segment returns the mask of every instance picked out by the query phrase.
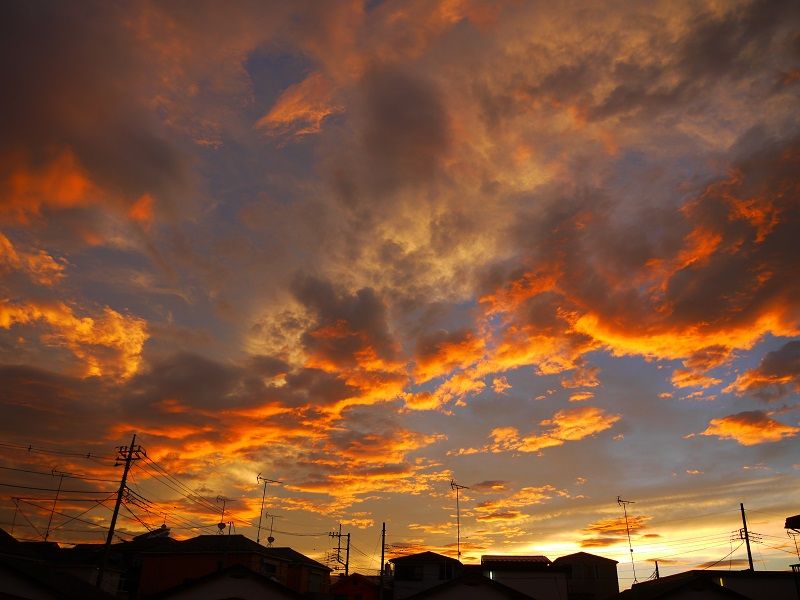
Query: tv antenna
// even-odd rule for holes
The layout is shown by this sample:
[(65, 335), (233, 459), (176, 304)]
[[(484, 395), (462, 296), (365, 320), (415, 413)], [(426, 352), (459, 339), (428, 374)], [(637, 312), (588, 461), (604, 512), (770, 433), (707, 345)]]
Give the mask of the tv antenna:
[[(257, 476), (257, 483), (263, 482), (263, 489), (260, 513), (259, 518), (258, 530), (257, 535), (257, 543), (260, 543), (260, 535), (262, 518), (264, 513), (264, 507), (266, 491), (267, 484), (271, 483), (276, 484), (283, 484), (283, 481), (274, 480), (262, 477), (260, 473)], [(270, 547), (274, 539), (270, 539), (269, 541)], [(270, 530), (270, 538), (272, 538), (272, 527)]]
[(268, 547), (272, 547), (272, 545), (275, 540), (273, 536), (273, 532), (274, 520), (276, 518), (281, 518), (280, 515), (274, 515), (268, 513), (264, 514), (270, 518), (270, 522), (269, 535), (267, 539), (268, 543)]
[(461, 556), (460, 545), (460, 515), (459, 492), (462, 489), (469, 489), (468, 486), (460, 485), (456, 483), (454, 479), (450, 479), (450, 487), (455, 491), (456, 495), (457, 521), (457, 557), (459, 561)]
[(220, 521), (217, 525), (218, 529), (218, 533), (221, 534), (226, 527), (227, 526), (224, 520), (225, 511), (226, 503), (230, 500), (224, 496), (218, 495), (216, 499), (217, 503), (222, 503), (222, 508)]
[(631, 541), (630, 530), (628, 522), (627, 511), (626, 506), (629, 504), (636, 503), (633, 501), (622, 500), (620, 496), (617, 497), (617, 502), (623, 509), (627, 535), (628, 540), (632, 566), (633, 574), (633, 583), (637, 583), (638, 581), (636, 576), (634, 559), (633, 556), (633, 550)]

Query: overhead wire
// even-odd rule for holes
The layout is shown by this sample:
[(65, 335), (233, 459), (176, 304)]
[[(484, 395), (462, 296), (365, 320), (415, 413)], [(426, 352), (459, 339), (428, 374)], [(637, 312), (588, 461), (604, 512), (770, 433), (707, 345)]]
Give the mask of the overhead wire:
[(64, 456), (70, 456), (88, 459), (95, 458), (95, 459), (114, 460), (111, 458), (98, 455), (91, 452), (83, 452), (67, 451), (52, 449), (48, 449), (39, 447), (35, 447), (31, 444), (26, 445), (7, 442), (0, 442), (0, 448), (4, 448), (22, 451), (26, 451), (29, 453), (37, 453)]
[(64, 493), (76, 493), (99, 494), (106, 494), (113, 493), (115, 492), (103, 491), (77, 490), (78, 489), (50, 488), (12, 484), (0, 482), (0, 486), (41, 491), (48, 491)]
[(726, 559), (732, 555), (741, 548), (745, 541), (742, 541), (737, 547), (732, 550), (722, 558), (709, 565), (704, 566), (701, 570), (706, 570), (718, 564)]
[(97, 481), (113, 483), (118, 483), (118, 480), (114, 480), (90, 477), (81, 475), (54, 470), (50, 472), (45, 472), (19, 468), (3, 466), (0, 466), (0, 470), (6, 470), (18, 472), (22, 472), (31, 474), (51, 476), (62, 475), (67, 478), (73, 478), (88, 481)]
[(94, 500), (98, 505), (94, 506), (88, 508), (77, 515), (71, 517), (62, 523), (62, 524), (52, 528), (51, 531), (59, 530), (62, 526), (67, 524), (75, 520), (77, 520), (85, 514), (96, 508), (101, 504), (111, 499), (115, 495), (111, 493), (106, 499), (102, 500)]

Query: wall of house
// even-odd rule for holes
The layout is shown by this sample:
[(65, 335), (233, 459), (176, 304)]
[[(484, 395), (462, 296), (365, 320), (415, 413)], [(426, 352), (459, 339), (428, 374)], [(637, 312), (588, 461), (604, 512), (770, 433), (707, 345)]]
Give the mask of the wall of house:
[(217, 600), (221, 598), (238, 598), (248, 600), (290, 600), (297, 597), (263, 585), (255, 580), (230, 577), (222, 577), (190, 588), (167, 595), (163, 600)]
[(534, 597), (538, 600), (564, 600), (568, 593), (566, 575), (562, 572), (546, 572), (505, 570), (487, 572), (483, 574), (491, 579), (527, 595)]
[(402, 600), (410, 596), (454, 578), (459, 574), (459, 563), (427, 562), (425, 563), (404, 563), (396, 564), (394, 579), (394, 600)]
[(143, 555), (141, 573), (138, 590), (140, 595), (150, 595), (179, 585), (189, 580), (198, 578), (236, 564), (240, 564), (258, 573), (273, 575), (272, 568), (267, 569), (263, 567), (274, 567), (274, 576), (280, 582), (290, 587), (288, 580), (288, 569), (285, 563), (271, 561), (266, 565), (263, 557), (257, 554), (215, 553), (178, 554), (155, 553), (151, 555)]
[(568, 587), (569, 593), (597, 600), (604, 600), (618, 594), (619, 590), (617, 570), (615, 564), (595, 562), (578, 562), (569, 564), (571, 571), (568, 576)]
[(732, 590), (754, 600), (772, 600), (780, 598), (800, 598), (798, 591), (799, 587), (795, 587), (795, 581), (782, 573), (772, 579), (760, 574), (756, 577), (737, 576), (731, 577), (723, 575), (714, 578), (715, 582), (724, 587)]

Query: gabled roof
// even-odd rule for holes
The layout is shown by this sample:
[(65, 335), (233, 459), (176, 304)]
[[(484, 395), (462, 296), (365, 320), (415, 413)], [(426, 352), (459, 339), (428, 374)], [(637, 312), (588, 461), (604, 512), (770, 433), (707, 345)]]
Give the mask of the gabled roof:
[(33, 586), (40, 590), (44, 590), (63, 600), (113, 600), (113, 596), (82, 580), (68, 573), (62, 572), (52, 568), (47, 563), (23, 558), (14, 558), (7, 556), (0, 556), (0, 570), (9, 571), (16, 577), (26, 581)]
[(159, 545), (148, 550), (147, 554), (179, 554), (234, 553), (238, 554), (252, 553), (293, 564), (303, 564), (313, 568), (330, 571), (330, 568), (288, 547), (265, 547), (239, 534), (230, 535), (202, 535), (184, 540), (165, 543), (168, 538), (154, 539), (149, 541)]
[[(717, 582), (721, 573), (724, 578), (740, 575), (751, 576), (758, 575), (759, 572), (714, 571), (702, 570), (692, 570), (654, 580), (637, 583), (631, 588), (620, 593), (618, 597), (622, 600), (653, 600), (679, 598), (678, 594), (687, 589), (694, 591), (700, 590), (712, 593), (717, 598), (735, 600), (750, 600), (750, 598), (721, 585)], [(785, 572), (790, 577), (794, 575), (790, 572)]]
[[(427, 598), (435, 599), (437, 595), (448, 592), (461, 587), (490, 589), (498, 595), (509, 600), (536, 600), (535, 597), (523, 593), (510, 587), (488, 578), (473, 571), (470, 571), (460, 576), (436, 586), (429, 588), (411, 596), (406, 600), (413, 600)], [(447, 597), (452, 597), (449, 593)]]
[(237, 564), (222, 570), (213, 572), (195, 579), (187, 581), (179, 585), (161, 592), (154, 596), (154, 600), (165, 598), (178, 593), (201, 587), (218, 579), (230, 578), (235, 579), (249, 579), (255, 582), (260, 586), (277, 593), (285, 598), (300, 600), (308, 597), (270, 578), (255, 572), (242, 565)]
[(571, 554), (555, 559), (554, 564), (564, 563), (583, 562), (612, 563), (617, 565), (619, 561), (581, 551), (576, 553)]
[(389, 560), (390, 563), (419, 562), (419, 563), (426, 562), (454, 562), (460, 564), (462, 563), (458, 560), (448, 556), (429, 551), (397, 557)]
[(483, 555), (481, 558), (481, 564), (494, 563), (501, 563), (528, 564), (532, 563), (541, 564), (550, 564), (551, 562), (546, 556), (540, 555)]
[(284, 560), (293, 563), (300, 563), (312, 567), (331, 571), (332, 569), (321, 563), (312, 559), (307, 556), (288, 547), (261, 547), (266, 551), (266, 555), (272, 557)]

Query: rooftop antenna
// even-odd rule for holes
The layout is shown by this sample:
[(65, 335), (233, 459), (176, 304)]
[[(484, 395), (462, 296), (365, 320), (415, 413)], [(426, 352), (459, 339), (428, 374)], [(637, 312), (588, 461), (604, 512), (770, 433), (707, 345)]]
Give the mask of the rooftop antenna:
[(451, 489), (455, 490), (456, 496), (457, 518), (457, 557), (459, 561), (461, 556), (460, 547), (460, 513), (459, 494), (459, 490), (464, 489), (470, 489), (466, 486), (457, 484), (452, 478), (450, 484)]
[(225, 510), (226, 504), (229, 499), (224, 496), (218, 495), (216, 499), (217, 503), (222, 503), (222, 509), (220, 521), (217, 525), (218, 529), (218, 533), (221, 534), (227, 525), (224, 520)]
[(629, 504), (635, 503), (634, 501), (630, 501), (624, 500), (619, 496), (617, 498), (617, 503), (623, 508), (626, 527), (627, 537), (629, 543), (629, 547), (633, 572), (633, 583), (638, 583), (635, 570), (635, 565), (633, 557), (633, 550), (632, 546), (629, 526), (628, 521), (626, 505)]
[[(260, 473), (257, 476), (257, 483), (263, 482), (263, 489), (260, 513), (259, 518), (258, 530), (257, 535), (257, 543), (260, 543), (260, 538), (261, 524), (263, 515), (266, 491), (267, 484), (271, 483), (278, 484), (283, 484), (283, 482), (281, 481), (269, 479), (262, 477)], [(270, 531), (270, 539), (272, 536), (272, 528)], [(270, 547), (273, 540), (269, 540)]]
[(272, 547), (272, 545), (275, 540), (273, 536), (273, 532), (274, 520), (276, 518), (282, 518), (278, 515), (273, 515), (267, 513), (266, 516), (270, 517), (270, 526), (269, 535), (267, 539), (268, 543), (268, 547)]

